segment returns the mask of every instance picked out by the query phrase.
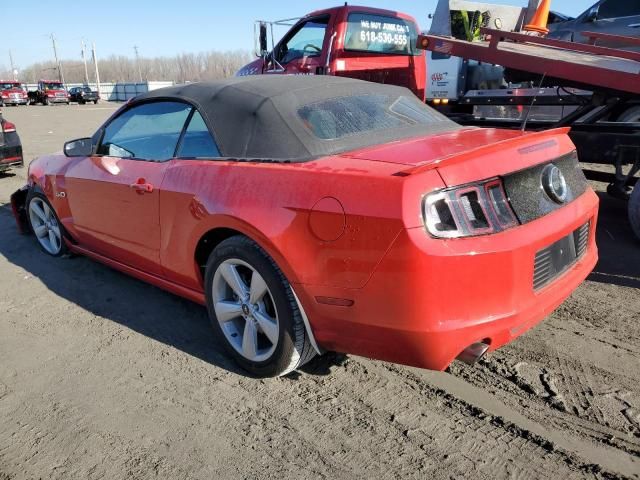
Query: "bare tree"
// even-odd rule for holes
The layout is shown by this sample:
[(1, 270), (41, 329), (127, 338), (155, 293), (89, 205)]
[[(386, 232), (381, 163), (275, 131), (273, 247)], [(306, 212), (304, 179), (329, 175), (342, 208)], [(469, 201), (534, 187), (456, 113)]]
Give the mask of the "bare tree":
[[(150, 81), (173, 81), (177, 83), (192, 82), (225, 78), (233, 75), (244, 65), (252, 60), (250, 53), (245, 51), (211, 51), (198, 53), (184, 53), (169, 57), (140, 58), (140, 69), (144, 78)], [(134, 82), (139, 79), (138, 66), (135, 59), (119, 55), (112, 56), (99, 60), (100, 77), (102, 82)], [(51, 61), (35, 63), (23, 69), (20, 73), (20, 81), (27, 83), (34, 83), (43, 78), (52, 78), (57, 76), (55, 63)], [(63, 60), (66, 81), (70, 83), (82, 83), (84, 79), (84, 66), (81, 60)], [(10, 78), (10, 73), (6, 67), (0, 65), (0, 77)]]

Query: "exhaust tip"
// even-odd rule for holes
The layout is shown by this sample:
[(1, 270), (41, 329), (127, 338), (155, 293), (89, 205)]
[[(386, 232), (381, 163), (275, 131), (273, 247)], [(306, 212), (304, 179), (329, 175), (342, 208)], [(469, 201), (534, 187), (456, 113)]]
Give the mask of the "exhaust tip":
[(469, 365), (473, 365), (485, 355), (489, 348), (489, 346), (487, 343), (479, 342), (470, 345), (459, 354), (456, 359), (465, 363)]

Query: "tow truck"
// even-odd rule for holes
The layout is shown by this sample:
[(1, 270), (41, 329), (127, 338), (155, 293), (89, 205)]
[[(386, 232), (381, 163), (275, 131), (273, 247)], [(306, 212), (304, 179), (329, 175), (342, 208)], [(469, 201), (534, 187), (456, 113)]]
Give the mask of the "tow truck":
[[(505, 115), (488, 116), (475, 113), (448, 112), (459, 123), (468, 125), (537, 130), (560, 127), (568, 127), (582, 162), (614, 166), (614, 172), (585, 169), (586, 177), (609, 183), (608, 194), (629, 201), (629, 217), (635, 233), (640, 239), (640, 190), (633, 191), (640, 168), (640, 122), (615, 122), (623, 114), (640, 105), (640, 52), (597, 46), (596, 41), (606, 41), (621, 45), (640, 46), (640, 39), (597, 32), (583, 32), (591, 41), (587, 43), (576, 43), (534, 35), (498, 29), (494, 19), (493, 28), (479, 27), (479, 38), (472, 41), (433, 33), (419, 35), (417, 46), (429, 51), (502, 67), (534, 80), (538, 87), (523, 94), (516, 88), (503, 90), (502, 95), (494, 95), (495, 92), (481, 90), (472, 95), (465, 95), (463, 101), (470, 106), (490, 106), (504, 112), (516, 108), (521, 114), (516, 118)], [(532, 108), (552, 102), (556, 105), (573, 104), (559, 119), (530, 118)], [(552, 87), (558, 94), (553, 98), (546, 87)], [(540, 8), (549, 8), (549, 2), (545, 0)], [(546, 18), (545, 14), (537, 12), (535, 17)], [(539, 25), (542, 34), (546, 26)]]
[[(414, 18), (403, 13), (366, 7), (345, 5), (316, 11), (302, 17), (275, 21), (256, 21), (255, 26), (256, 53), (257, 59), (240, 69), (237, 75), (278, 74), (307, 75), (332, 75), (350, 77), (375, 82), (405, 86), (424, 101), (425, 95), (426, 62), (424, 52), (416, 48), (418, 26)], [(274, 43), (274, 26), (291, 27), (278, 43)], [(269, 38), (272, 48), (268, 48)]]
[(22, 88), (22, 84), (20, 82), (13, 80), (0, 80), (0, 106), (7, 105), (28, 105), (28, 97), (26, 91)]
[(62, 82), (54, 80), (39, 80), (37, 90), (28, 92), (29, 103), (33, 105), (40, 103), (44, 105), (48, 105), (58, 103), (63, 103), (70, 104), (70, 97)]

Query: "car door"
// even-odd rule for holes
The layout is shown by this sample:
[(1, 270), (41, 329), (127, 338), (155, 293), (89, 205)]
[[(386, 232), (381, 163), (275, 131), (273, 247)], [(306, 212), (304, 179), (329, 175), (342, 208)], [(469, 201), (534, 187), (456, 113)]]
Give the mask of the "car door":
[(331, 15), (327, 14), (307, 19), (294, 26), (278, 44), (273, 51), (265, 73), (274, 74), (311, 74), (322, 73), (325, 65), (331, 39), (330, 33)]
[(81, 245), (99, 254), (151, 274), (161, 275), (159, 252), (161, 231), (159, 209), (160, 189), (169, 160), (174, 157), (179, 138), (192, 108), (187, 103), (164, 101), (153, 101), (128, 107), (107, 124), (93, 156), (82, 158), (72, 164), (65, 175), (66, 193), (73, 221), (74, 233)]
[[(589, 12), (585, 16), (576, 40), (582, 42), (588, 41), (588, 39), (579, 34), (585, 31), (634, 37), (640, 37), (640, 1), (603, 0)], [(624, 42), (620, 42), (605, 40), (598, 40), (597, 45), (615, 48), (633, 49), (638, 50), (638, 47), (632, 47)]]

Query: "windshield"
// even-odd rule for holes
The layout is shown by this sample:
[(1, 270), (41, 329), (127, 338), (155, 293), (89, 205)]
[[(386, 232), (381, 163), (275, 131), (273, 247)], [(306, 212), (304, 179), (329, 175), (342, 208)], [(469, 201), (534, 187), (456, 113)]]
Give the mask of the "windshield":
[(88, 87), (82, 87), (77, 90), (82, 91), (87, 93), (91, 93), (93, 91)]
[(363, 13), (351, 13), (348, 17), (348, 23), (345, 41), (345, 50), (394, 55), (422, 55), (416, 48), (417, 34), (417, 28), (413, 22), (401, 18)]
[(21, 84), (19, 83), (0, 83), (0, 90), (6, 90), (17, 89), (21, 89)]
[(63, 87), (62, 83), (56, 82), (47, 82), (43, 84), (44, 89), (59, 90), (63, 89)]

